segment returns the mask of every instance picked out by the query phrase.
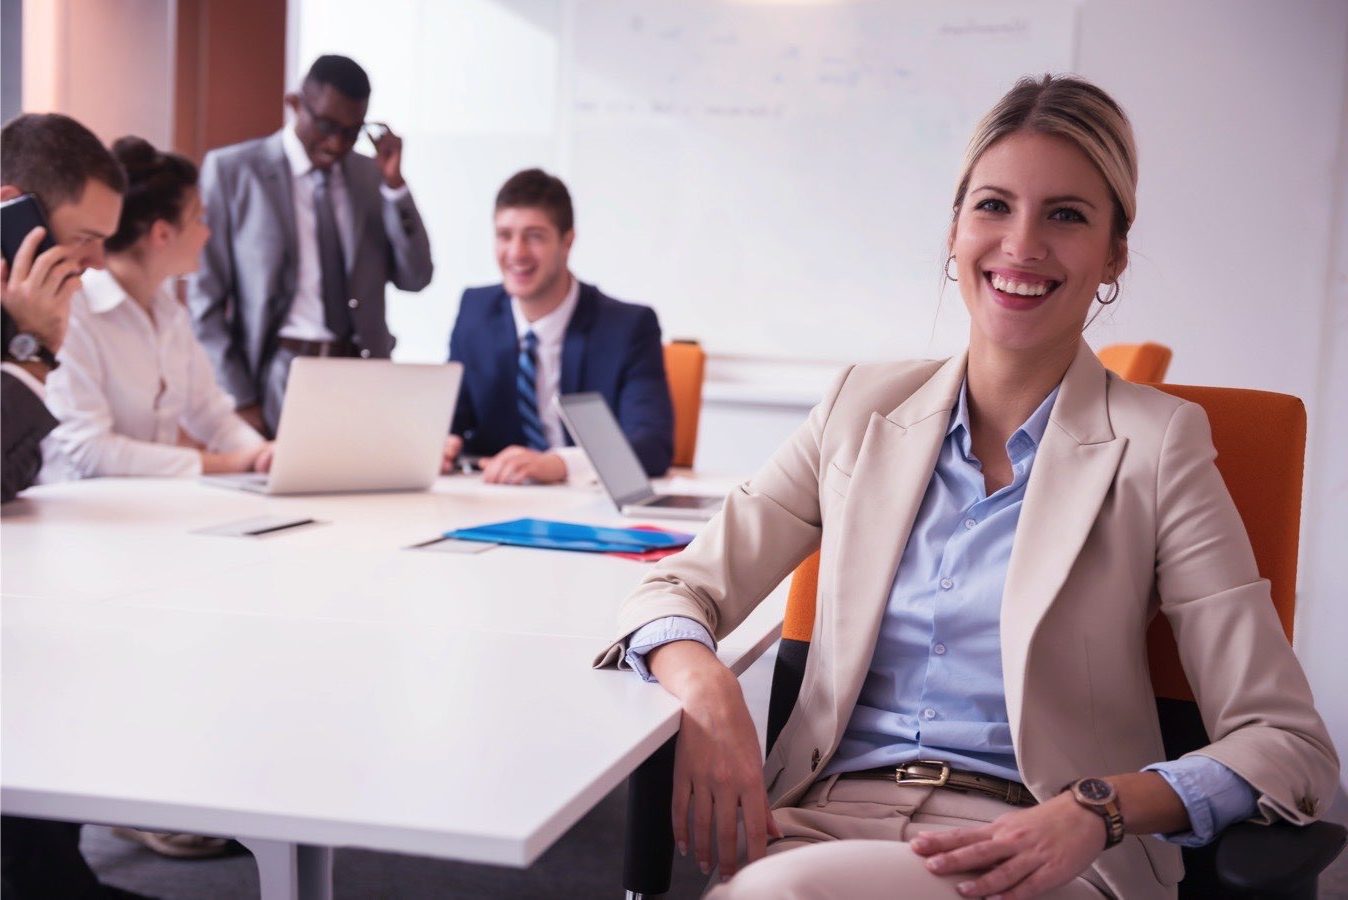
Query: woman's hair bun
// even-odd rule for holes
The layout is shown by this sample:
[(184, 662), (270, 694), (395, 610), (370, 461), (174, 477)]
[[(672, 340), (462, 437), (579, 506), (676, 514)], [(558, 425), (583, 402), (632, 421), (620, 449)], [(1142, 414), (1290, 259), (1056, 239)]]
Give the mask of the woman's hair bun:
[(126, 136), (118, 139), (112, 145), (112, 153), (127, 171), (133, 182), (137, 172), (155, 168), (163, 156), (149, 142), (142, 138), (134, 136)]

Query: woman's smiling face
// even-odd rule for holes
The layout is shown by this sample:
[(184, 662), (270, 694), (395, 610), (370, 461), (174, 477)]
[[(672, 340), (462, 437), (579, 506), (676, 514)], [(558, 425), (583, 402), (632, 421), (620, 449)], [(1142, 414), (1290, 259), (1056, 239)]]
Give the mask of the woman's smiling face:
[(1064, 138), (1020, 130), (996, 142), (984, 152), (972, 169), (967, 191), (953, 227), (951, 251), (955, 256), (960, 289), (971, 317), (971, 348), (987, 344), (1013, 351), (1060, 349), (1077, 344), (1093, 297), (1101, 284), (1115, 281), (1127, 261), (1126, 241), (1113, 237), (1114, 199), (1101, 173), (1078, 147)]

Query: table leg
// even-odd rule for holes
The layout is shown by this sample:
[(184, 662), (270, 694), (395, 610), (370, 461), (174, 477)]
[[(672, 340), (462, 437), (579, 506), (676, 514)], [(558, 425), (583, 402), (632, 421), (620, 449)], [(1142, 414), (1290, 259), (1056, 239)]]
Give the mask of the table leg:
[(627, 900), (643, 900), (646, 896), (663, 894), (669, 891), (674, 844), (671, 817), (672, 793), (676, 736), (672, 737), (634, 771), (628, 781), (628, 788), (623, 880)]
[(238, 838), (253, 855), (258, 869), (261, 900), (333, 900), (332, 882), (333, 848), (249, 838)]

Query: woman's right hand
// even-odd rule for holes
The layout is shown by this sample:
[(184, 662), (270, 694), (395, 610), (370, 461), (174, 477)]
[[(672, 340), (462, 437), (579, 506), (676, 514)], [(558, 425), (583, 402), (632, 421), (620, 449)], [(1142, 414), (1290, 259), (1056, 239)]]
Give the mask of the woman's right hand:
[(722, 878), (730, 878), (737, 870), (737, 822), (741, 816), (746, 833), (747, 864), (764, 856), (768, 836), (781, 836), (773, 820), (764, 785), (758, 736), (736, 676), (705, 646), (695, 641), (675, 641), (652, 650), (646, 658), (651, 670), (665, 688), (681, 700), (683, 712), (676, 748), (672, 810), (673, 833), (680, 853), (686, 856), (690, 843), (704, 875), (717, 862)]
[(225, 453), (201, 452), (202, 472), (206, 475), (251, 472), (257, 459), (270, 447), (270, 443), (262, 443), (243, 449)]

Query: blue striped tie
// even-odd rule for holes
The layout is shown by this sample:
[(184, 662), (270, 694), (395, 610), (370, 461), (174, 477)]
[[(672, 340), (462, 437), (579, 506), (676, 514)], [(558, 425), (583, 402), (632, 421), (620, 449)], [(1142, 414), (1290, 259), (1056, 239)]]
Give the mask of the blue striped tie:
[(520, 416), (526, 447), (537, 450), (548, 450), (549, 444), (539, 414), (537, 398), (537, 355), (538, 339), (533, 331), (529, 329), (524, 336), (519, 355), (516, 387), (517, 391), (517, 406)]

